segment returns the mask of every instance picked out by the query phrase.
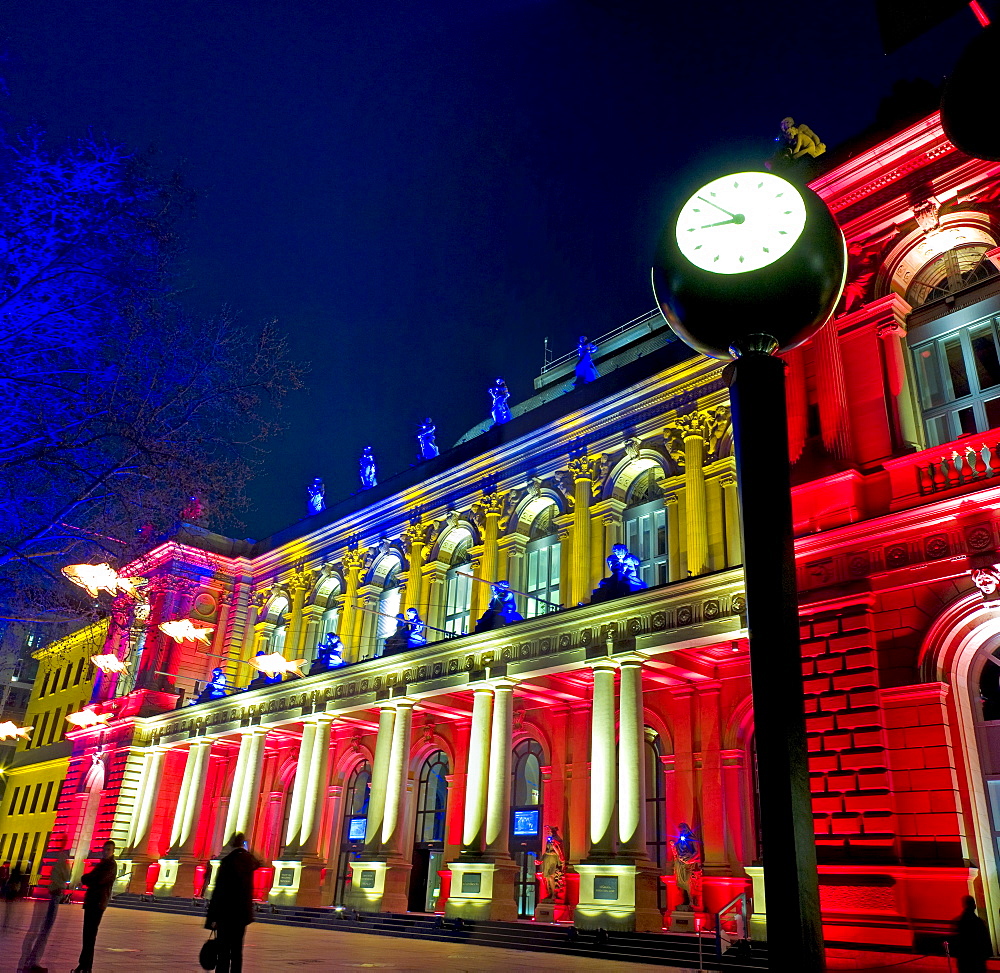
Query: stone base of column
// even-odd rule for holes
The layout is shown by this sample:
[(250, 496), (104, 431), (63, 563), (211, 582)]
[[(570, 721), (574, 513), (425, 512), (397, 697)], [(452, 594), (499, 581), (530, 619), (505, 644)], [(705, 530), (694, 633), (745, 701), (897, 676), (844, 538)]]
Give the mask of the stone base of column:
[(345, 896), (345, 906), (361, 912), (405, 913), (408, 905), (408, 886), (411, 863), (400, 860), (369, 860), (350, 862), (352, 871), (351, 884)]
[(445, 904), (446, 917), (474, 920), (516, 921), (518, 917), (514, 891), (518, 868), (511, 859), (483, 861), (458, 860), (447, 865), (452, 874), (450, 894)]
[(158, 876), (153, 890), (153, 894), (159, 896), (168, 896), (173, 895), (173, 891), (176, 881), (179, 861), (175, 859), (159, 859), (160, 866)]
[(272, 904), (315, 908), (325, 904), (321, 882), (322, 865), (298, 860), (276, 860), (272, 863), (274, 870), (274, 880), (268, 895), (268, 901)]
[(194, 860), (185, 859), (177, 862), (174, 885), (170, 894), (174, 897), (191, 898), (200, 895), (202, 889), (197, 870), (200, 863)]
[(763, 942), (767, 942), (767, 925), (764, 874), (763, 866), (746, 866), (745, 871), (752, 882), (752, 912), (750, 916), (748, 934), (750, 939)]
[(221, 863), (221, 859), (211, 859), (208, 864), (210, 871), (209, 880), (205, 888), (205, 897), (210, 898), (214, 890), (219, 868)]
[(585, 862), (573, 866), (580, 875), (579, 902), (575, 908), (574, 921), (576, 927), (582, 929), (605, 929), (611, 931), (646, 932), (659, 932), (663, 925), (663, 918), (657, 906), (657, 869), (648, 864), (637, 864), (633, 861), (613, 861)]
[(120, 858), (116, 860), (118, 867), (117, 877), (113, 886), (113, 894), (118, 894), (129, 890), (131, 884), (132, 876), (135, 866), (131, 858)]
[(150, 859), (133, 859), (130, 864), (131, 866), (129, 870), (127, 892), (134, 894), (146, 894), (148, 870), (154, 861)]

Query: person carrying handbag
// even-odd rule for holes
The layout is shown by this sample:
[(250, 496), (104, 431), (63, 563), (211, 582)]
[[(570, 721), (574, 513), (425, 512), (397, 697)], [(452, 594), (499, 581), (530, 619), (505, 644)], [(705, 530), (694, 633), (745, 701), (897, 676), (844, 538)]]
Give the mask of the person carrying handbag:
[(246, 926), (254, 920), (253, 889), (254, 872), (262, 865), (246, 848), (245, 836), (241, 833), (235, 833), (229, 843), (230, 851), (220, 862), (214, 888), (207, 911), (205, 929), (216, 930), (218, 947), (217, 973), (242, 973), (242, 952)]

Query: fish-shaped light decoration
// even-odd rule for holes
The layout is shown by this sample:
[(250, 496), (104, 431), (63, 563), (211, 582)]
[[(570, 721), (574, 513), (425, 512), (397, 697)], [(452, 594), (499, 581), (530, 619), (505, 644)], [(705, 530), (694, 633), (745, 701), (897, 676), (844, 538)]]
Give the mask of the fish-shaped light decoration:
[(96, 597), (99, 591), (103, 590), (113, 595), (123, 590), (133, 596), (136, 596), (136, 583), (142, 579), (122, 577), (107, 562), (95, 565), (89, 564), (79, 564), (66, 566), (61, 569), (64, 576), (73, 583), (85, 589), (91, 597)]
[(112, 653), (93, 655), (90, 661), (99, 669), (106, 674), (113, 673), (120, 673), (126, 671), (129, 663)]
[(309, 662), (305, 659), (287, 660), (279, 653), (275, 652), (268, 655), (259, 655), (249, 660), (248, 664), (271, 677), (284, 673), (294, 673), (302, 677), (301, 667)]
[(79, 711), (72, 713), (66, 715), (65, 719), (72, 724), (73, 728), (87, 728), (101, 724), (106, 724), (111, 718), (111, 713), (97, 713), (89, 707), (85, 707)]
[(12, 721), (0, 722), (0, 740), (8, 740), (20, 738), (26, 740), (30, 739), (30, 734), (35, 727), (19, 727)]
[(193, 641), (199, 641), (208, 646), (210, 636), (215, 626), (202, 624), (197, 626), (189, 619), (177, 619), (160, 623), (159, 627), (162, 632), (178, 642)]

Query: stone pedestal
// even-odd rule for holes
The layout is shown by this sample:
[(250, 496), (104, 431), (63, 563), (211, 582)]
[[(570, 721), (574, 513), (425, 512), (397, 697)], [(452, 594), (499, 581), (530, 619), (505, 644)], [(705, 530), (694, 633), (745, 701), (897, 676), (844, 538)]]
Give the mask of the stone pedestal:
[(160, 859), (159, 862), (160, 867), (158, 877), (153, 890), (153, 894), (157, 896), (168, 896), (174, 894), (173, 890), (176, 882), (179, 861), (171, 859)]
[(131, 860), (127, 891), (133, 894), (145, 894), (147, 885), (148, 870), (155, 861), (147, 859)]
[(444, 909), (447, 917), (474, 920), (515, 921), (517, 917), (517, 907), (514, 895), (514, 887), (518, 868), (513, 861), (472, 861), (460, 860), (448, 864), (451, 875), (451, 890)]
[(696, 934), (703, 930), (710, 928), (708, 914), (696, 912), (689, 907), (680, 906), (669, 915), (669, 932), (681, 934)]
[(574, 917), (575, 926), (582, 929), (605, 929), (611, 931), (644, 932), (659, 932), (662, 928), (662, 918), (657, 905), (657, 877), (655, 868), (633, 863), (608, 861), (581, 863), (574, 867), (580, 877), (579, 898)]
[(268, 895), (268, 902), (277, 905), (293, 905), (306, 908), (315, 908), (325, 904), (320, 878), (322, 871), (322, 865), (296, 860), (276, 860), (272, 863), (274, 868), (274, 880)]
[(175, 897), (190, 898), (200, 894), (202, 890), (199, 886), (197, 870), (200, 863), (193, 860), (179, 860), (177, 864), (173, 888), (170, 894)]
[(763, 942), (767, 942), (767, 922), (764, 877), (764, 871), (762, 866), (746, 866), (745, 870), (752, 883), (752, 912), (750, 916), (748, 934), (750, 939)]
[(408, 883), (411, 863), (402, 861), (369, 860), (350, 862), (352, 871), (351, 884), (345, 896), (345, 905), (360, 912), (374, 912), (403, 913), (407, 911), (408, 901)]
[(534, 913), (534, 920), (538, 922), (551, 923), (557, 923), (557, 909), (560, 915), (568, 908), (563, 904), (550, 900), (544, 900), (537, 904)]

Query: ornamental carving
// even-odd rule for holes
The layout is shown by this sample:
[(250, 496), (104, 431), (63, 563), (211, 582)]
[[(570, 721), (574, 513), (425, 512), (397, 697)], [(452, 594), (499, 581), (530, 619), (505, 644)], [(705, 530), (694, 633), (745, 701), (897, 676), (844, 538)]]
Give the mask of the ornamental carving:
[(905, 544), (898, 544), (887, 548), (885, 554), (886, 565), (891, 568), (906, 566), (909, 562), (909, 553)]
[(366, 552), (358, 549), (348, 549), (343, 554), (341, 558), (344, 572), (359, 571), (364, 567), (366, 556)]
[(973, 568), (970, 573), (973, 582), (983, 595), (984, 600), (990, 601), (1000, 599), (1000, 563)]
[(713, 599), (705, 602), (703, 608), (703, 614), (705, 619), (712, 619), (718, 617), (720, 613), (720, 606), (718, 601)]
[(601, 478), (606, 464), (602, 456), (581, 455), (570, 460), (567, 467), (568, 472), (574, 483), (578, 480), (582, 479), (597, 480)]
[(937, 559), (947, 556), (950, 550), (948, 539), (946, 535), (941, 534), (930, 537), (925, 540), (925, 553), (928, 558)]
[(437, 532), (435, 524), (424, 522), (411, 522), (401, 533), (401, 539), (404, 550), (408, 555), (412, 552), (414, 545), (426, 546), (434, 542)]
[(994, 538), (992, 529), (986, 525), (980, 525), (966, 530), (966, 542), (970, 551), (979, 553), (993, 549), (994, 545)]
[(508, 492), (493, 491), (486, 493), (478, 500), (472, 504), (472, 512), (478, 526), (482, 526), (485, 522), (487, 517), (492, 516), (500, 517), (506, 514), (510, 504), (511, 496)]
[(733, 596), (731, 603), (731, 609), (734, 614), (741, 614), (746, 609), (746, 600), (744, 594), (738, 594)]
[(664, 431), (664, 438), (667, 450), (677, 467), (683, 471), (687, 458), (685, 441), (692, 438), (701, 438), (704, 451), (704, 462), (709, 463), (718, 458), (719, 445), (730, 424), (730, 409), (724, 405), (710, 409), (691, 413), (676, 418)]

